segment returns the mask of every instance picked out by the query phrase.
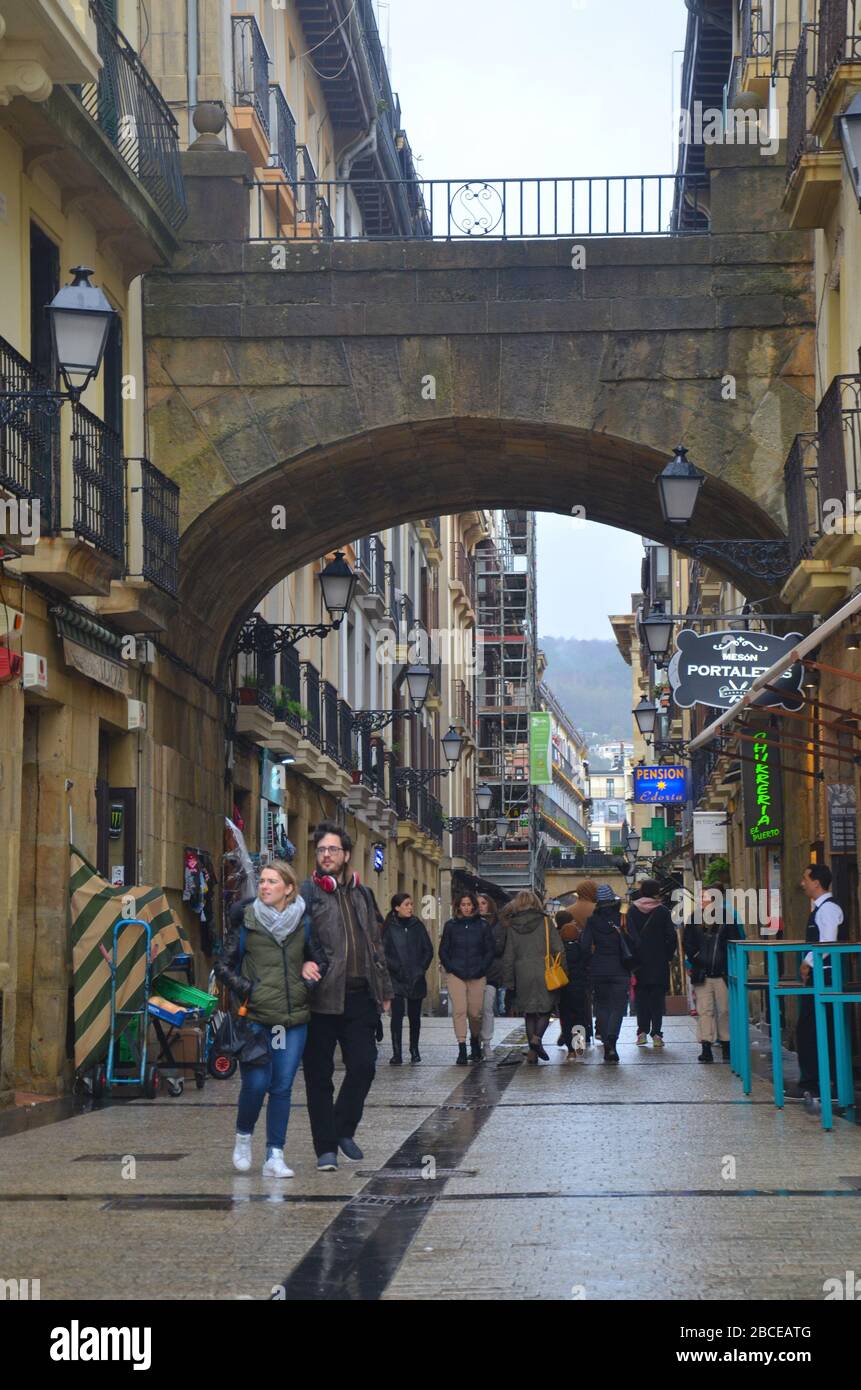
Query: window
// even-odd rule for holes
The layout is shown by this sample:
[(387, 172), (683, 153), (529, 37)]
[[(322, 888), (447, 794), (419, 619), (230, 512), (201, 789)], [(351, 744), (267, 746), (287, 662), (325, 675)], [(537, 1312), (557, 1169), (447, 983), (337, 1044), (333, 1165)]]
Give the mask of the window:
[(59, 247), (34, 223), (30, 225), (30, 360), (33, 366), (48, 379), (53, 381), (55, 377), (55, 367), (50, 325), (46, 308), (59, 290)]
[(122, 322), (118, 315), (112, 321), (107, 340), (103, 364), (103, 421), (118, 434), (122, 448), (123, 432), (123, 401), (122, 397), (123, 353)]
[(609, 799), (615, 796), (615, 778), (608, 778), (606, 781), (606, 789), (605, 794)]

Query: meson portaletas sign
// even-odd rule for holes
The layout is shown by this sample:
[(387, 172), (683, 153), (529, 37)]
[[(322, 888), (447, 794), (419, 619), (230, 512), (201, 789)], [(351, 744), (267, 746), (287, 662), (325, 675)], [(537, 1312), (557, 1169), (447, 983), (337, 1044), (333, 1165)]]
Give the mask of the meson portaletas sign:
[[(757, 632), (729, 631), (700, 634), (691, 629), (684, 629), (678, 633), (676, 650), (670, 662), (668, 674), (676, 705), (685, 708), (698, 704), (716, 708), (729, 708), (742, 699), (757, 678), (763, 675), (785, 655), (789, 656), (802, 635), (795, 633), (782, 637)], [(803, 664), (796, 661), (770, 683), (775, 689), (760, 692), (755, 701), (757, 708), (774, 707), (798, 708), (804, 703), (799, 693), (803, 674)]]

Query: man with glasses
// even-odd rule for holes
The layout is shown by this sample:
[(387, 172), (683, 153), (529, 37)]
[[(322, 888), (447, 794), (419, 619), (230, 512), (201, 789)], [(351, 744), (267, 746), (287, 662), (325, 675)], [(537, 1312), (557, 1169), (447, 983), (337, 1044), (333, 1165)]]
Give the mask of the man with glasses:
[[(360, 883), (349, 866), (354, 842), (344, 828), (324, 821), (314, 832), (316, 867), (312, 877), (302, 885), (301, 893), (311, 913), (313, 935), (327, 957), (328, 970), (313, 994), (312, 1011), (303, 1063), (308, 1111), (319, 1171), (336, 1171), (339, 1151), (355, 1162), (364, 1157), (354, 1138), (375, 1073), (377, 1032), (381, 1013), (389, 1012), (393, 991), (381, 942), (382, 921), (372, 892)], [(334, 1099), (334, 1054), (339, 1045), (346, 1072), (338, 1094)]]

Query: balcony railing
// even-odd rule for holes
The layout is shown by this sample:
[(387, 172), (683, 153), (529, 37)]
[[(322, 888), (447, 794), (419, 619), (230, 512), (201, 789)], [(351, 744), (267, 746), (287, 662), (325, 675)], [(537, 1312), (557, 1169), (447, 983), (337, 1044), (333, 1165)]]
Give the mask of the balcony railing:
[(96, 27), (98, 51), (103, 64), (97, 82), (73, 89), (88, 112), (144, 187), (171, 227), (178, 228), (187, 216), (186, 195), (181, 173), (177, 122), (136, 52), (98, 0), (90, 0), (89, 10)]
[(476, 831), (470, 827), (463, 827), (452, 832), (452, 857), (464, 859), (468, 864), (475, 866), (478, 860), (478, 837)]
[(755, 58), (767, 58), (771, 56), (772, 38), (770, 30), (766, 26), (766, 16), (762, 0), (743, 0), (741, 15), (741, 55), (744, 60)]
[(465, 548), (461, 541), (453, 541), (451, 545), (451, 575), (454, 580), (462, 584), (471, 606), (475, 609), (476, 599), (475, 566), (474, 561)]
[[(298, 212), (287, 197), (271, 199), (271, 184), (253, 183), (256, 211), (252, 218), (251, 240), (307, 238), (307, 223), (316, 223), (322, 236), (336, 239), (457, 240), (680, 235), (701, 230), (708, 213), (708, 178), (702, 174), (562, 177), (541, 179), (403, 180), (353, 179), (349, 181), (320, 181), (303, 146), (299, 146)], [(407, 210), (390, 233), (367, 233), (356, 219), (337, 232), (329, 211), (343, 205), (347, 196), (354, 196), (366, 210), (376, 205), (404, 206)], [(685, 219), (674, 218), (674, 208), (685, 207)]]
[(796, 436), (784, 466), (784, 484), (790, 548), (794, 564), (810, 555), (814, 544), (822, 533), (818, 462), (819, 438), (817, 434), (805, 433)]
[(804, 154), (814, 149), (815, 145), (811, 132), (811, 125), (816, 103), (816, 32), (814, 26), (808, 25), (802, 28), (799, 44), (789, 75), (787, 119), (787, 178), (792, 175)]
[(460, 722), (471, 737), (475, 737), (475, 714), (472, 694), (463, 680), (458, 679), (454, 683), (453, 717)]
[(74, 530), (76, 535), (90, 542), (97, 548), (123, 562), (125, 555), (125, 464), (119, 435), (78, 402), (72, 405), (73, 418), (72, 440), (72, 466), (74, 482)]
[(269, 72), (270, 60), (266, 45), (255, 17), (251, 15), (232, 15), (233, 37), (234, 105), (253, 107), (266, 136), (270, 134), (270, 93)]
[(319, 673), (312, 663), (305, 661), (300, 663), (302, 682), (302, 703), (304, 710), (302, 721), (302, 735), (319, 749), (322, 745), (321, 694)]
[[(39, 502), (39, 522), (41, 532), (47, 534), (56, 530), (60, 523), (59, 433), (57, 418), (34, 410), (17, 412), (8, 424), (0, 426), (0, 486), (20, 499)], [(31, 364), (6, 341), (0, 337), (0, 393), (48, 389), (49, 383)]]
[(341, 750), (341, 732), (337, 689), (330, 681), (324, 680), (321, 685), (322, 735), (322, 752), (334, 760), (338, 762)]
[(360, 539), (355, 544), (357, 566), (367, 580), (367, 592), (386, 598), (386, 567), (384, 542), (377, 534)]
[(842, 62), (861, 62), (861, 32), (858, 27), (861, 22), (861, 0), (820, 0), (818, 18), (817, 86), (820, 93), (824, 90), (835, 70)]
[(276, 83), (269, 83), (269, 117), (271, 152), (269, 163), (270, 167), (281, 169), (289, 181), (295, 182), (298, 176), (296, 132), (296, 123), (281, 87)]
[(285, 644), (280, 654), (280, 681), (282, 688), (284, 703), (280, 712), (285, 722), (296, 730), (301, 730), (302, 722), (299, 710), (302, 700), (301, 664), (297, 649), (289, 644)]
[(339, 731), (339, 743), (338, 760), (341, 766), (347, 770), (352, 770), (355, 764), (355, 755), (353, 725), (353, 710), (346, 700), (340, 700), (338, 709)]
[(143, 574), (145, 578), (173, 596), (178, 595), (179, 569), (179, 486), (159, 471), (148, 459), (142, 458), (138, 462), (141, 470), (142, 490)]
[(861, 494), (861, 373), (836, 376), (817, 407), (819, 443), (819, 490), (820, 508), (832, 510), (838, 515), (855, 516), (855, 499)]

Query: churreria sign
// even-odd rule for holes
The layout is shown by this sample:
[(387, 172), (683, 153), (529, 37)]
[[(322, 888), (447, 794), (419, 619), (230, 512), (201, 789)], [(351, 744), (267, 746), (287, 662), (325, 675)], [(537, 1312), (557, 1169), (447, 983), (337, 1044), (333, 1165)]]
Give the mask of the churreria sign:
[[(676, 705), (685, 709), (699, 703), (713, 708), (729, 708), (740, 701), (757, 678), (763, 675), (785, 655), (789, 656), (801, 635), (795, 633), (782, 637), (764, 633), (740, 631), (699, 634), (691, 629), (683, 629), (677, 636), (677, 649), (671, 660), (668, 673)], [(799, 693), (803, 674), (803, 663), (795, 662), (770, 684), (774, 687), (757, 694), (756, 706), (798, 709), (804, 702)]]
[(779, 844), (782, 840), (782, 779), (779, 750), (770, 740), (768, 730), (755, 730), (753, 743), (747, 745), (753, 752), (742, 764), (742, 776), (745, 816), (745, 838), (748, 845), (753, 846)]

